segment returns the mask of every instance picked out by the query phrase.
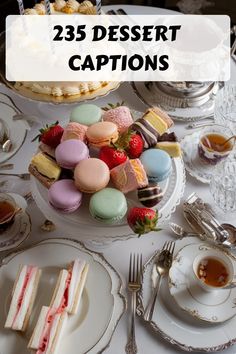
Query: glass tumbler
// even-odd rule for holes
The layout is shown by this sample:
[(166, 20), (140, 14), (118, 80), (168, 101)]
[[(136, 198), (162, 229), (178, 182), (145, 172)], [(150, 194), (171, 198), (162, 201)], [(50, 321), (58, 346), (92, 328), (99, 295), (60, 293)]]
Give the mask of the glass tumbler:
[(232, 130), (233, 134), (236, 134), (236, 85), (226, 85), (221, 89), (219, 90), (216, 96), (215, 101), (215, 108), (214, 115), (215, 123), (225, 125), (223, 126), (227, 127)]
[(232, 212), (236, 210), (236, 160), (228, 158), (227, 160), (220, 163), (216, 166), (212, 175), (210, 183), (210, 191), (217, 206), (222, 209), (224, 213), (228, 212)]

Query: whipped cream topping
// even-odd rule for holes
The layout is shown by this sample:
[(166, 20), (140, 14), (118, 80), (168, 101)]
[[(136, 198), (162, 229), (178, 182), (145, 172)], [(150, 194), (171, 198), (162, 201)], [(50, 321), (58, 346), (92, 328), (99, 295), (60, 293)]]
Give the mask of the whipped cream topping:
[(54, 4), (54, 9), (57, 11), (61, 11), (66, 5), (66, 1), (62, 0), (56, 0)]
[(38, 13), (36, 9), (32, 8), (27, 8), (26, 10), (25, 8), (24, 14), (27, 15), (38, 15)]
[(42, 15), (46, 14), (45, 6), (44, 3), (39, 3), (35, 5), (34, 8), (37, 12), (38, 14)]
[(80, 82), (63, 83), (61, 87), (59, 82), (57, 87), (56, 84), (58, 83), (51, 83), (51, 84), (35, 82), (26, 82), (16, 83), (15, 87), (18, 89), (22, 86), (27, 88), (34, 92), (44, 94), (51, 95), (55, 97), (66, 96), (70, 96), (84, 94), (97, 90), (102, 87), (108, 84), (108, 82), (103, 81), (101, 82)]
[(66, 11), (66, 9), (72, 10), (74, 12), (78, 12), (80, 5), (80, 3), (78, 1), (74, 0), (68, 0), (64, 9), (62, 10), (65, 11)]

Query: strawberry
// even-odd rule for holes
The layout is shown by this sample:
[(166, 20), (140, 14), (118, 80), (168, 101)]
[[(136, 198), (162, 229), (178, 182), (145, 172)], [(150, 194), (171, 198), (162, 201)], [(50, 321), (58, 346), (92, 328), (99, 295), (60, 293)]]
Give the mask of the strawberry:
[(99, 158), (105, 162), (108, 166), (110, 170), (111, 169), (121, 164), (126, 161), (127, 157), (126, 152), (121, 150), (114, 148), (116, 147), (105, 146), (100, 149)]
[(132, 207), (128, 213), (127, 217), (127, 221), (131, 229), (140, 236), (140, 235), (153, 231), (160, 231), (156, 227), (158, 219), (158, 212), (155, 210), (148, 208)]
[(128, 130), (128, 132), (122, 134), (119, 138), (115, 145), (118, 149), (125, 150), (131, 159), (135, 159), (139, 157), (142, 153), (144, 149), (144, 142), (141, 136), (137, 134), (131, 130)]
[(59, 123), (57, 120), (57, 122), (49, 126), (47, 125), (38, 131), (41, 133), (37, 135), (32, 141), (34, 141), (37, 139), (41, 142), (53, 148), (55, 148), (60, 144), (62, 135), (64, 131), (64, 129), (57, 123)]

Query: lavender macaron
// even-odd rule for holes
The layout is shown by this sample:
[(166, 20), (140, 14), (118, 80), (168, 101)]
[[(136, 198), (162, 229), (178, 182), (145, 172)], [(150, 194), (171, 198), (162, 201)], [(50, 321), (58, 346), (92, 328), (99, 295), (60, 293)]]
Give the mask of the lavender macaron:
[(76, 189), (73, 180), (69, 179), (63, 179), (65, 180), (60, 180), (54, 183), (50, 188), (48, 192), (48, 195), (49, 203), (57, 210), (64, 213), (71, 213), (78, 209), (80, 207), (82, 200), (82, 193)]
[(77, 164), (81, 161), (88, 158), (89, 156), (89, 151), (87, 145), (81, 141), (76, 139), (70, 139), (72, 140), (67, 140), (60, 143), (57, 147), (55, 151), (55, 157), (58, 164), (60, 166), (66, 169), (74, 169)]

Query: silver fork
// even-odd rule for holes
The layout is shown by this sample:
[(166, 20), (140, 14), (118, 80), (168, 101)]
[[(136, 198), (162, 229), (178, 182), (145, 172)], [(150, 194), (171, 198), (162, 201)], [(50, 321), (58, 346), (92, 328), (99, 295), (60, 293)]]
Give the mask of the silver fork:
[(162, 250), (161, 251), (158, 255), (156, 261), (155, 259), (154, 267), (155, 267), (158, 274), (157, 275), (158, 277), (155, 285), (150, 299), (144, 313), (144, 319), (149, 322), (152, 318), (155, 305), (157, 297), (160, 287), (162, 277), (166, 274), (167, 274), (171, 266), (172, 262), (175, 245), (175, 241), (170, 241), (168, 242), (166, 241), (163, 246)]
[(28, 173), (19, 173), (21, 174), (13, 173), (0, 173), (0, 176), (12, 176), (19, 177), (21, 179), (26, 180), (30, 180), (30, 174)]
[(131, 294), (131, 319), (130, 330), (128, 340), (126, 345), (125, 350), (127, 354), (135, 354), (138, 352), (137, 347), (135, 336), (135, 326), (136, 304), (136, 298), (137, 292), (141, 289), (142, 273), (142, 254), (138, 254), (136, 255), (131, 253), (130, 255), (129, 270), (128, 289)]

